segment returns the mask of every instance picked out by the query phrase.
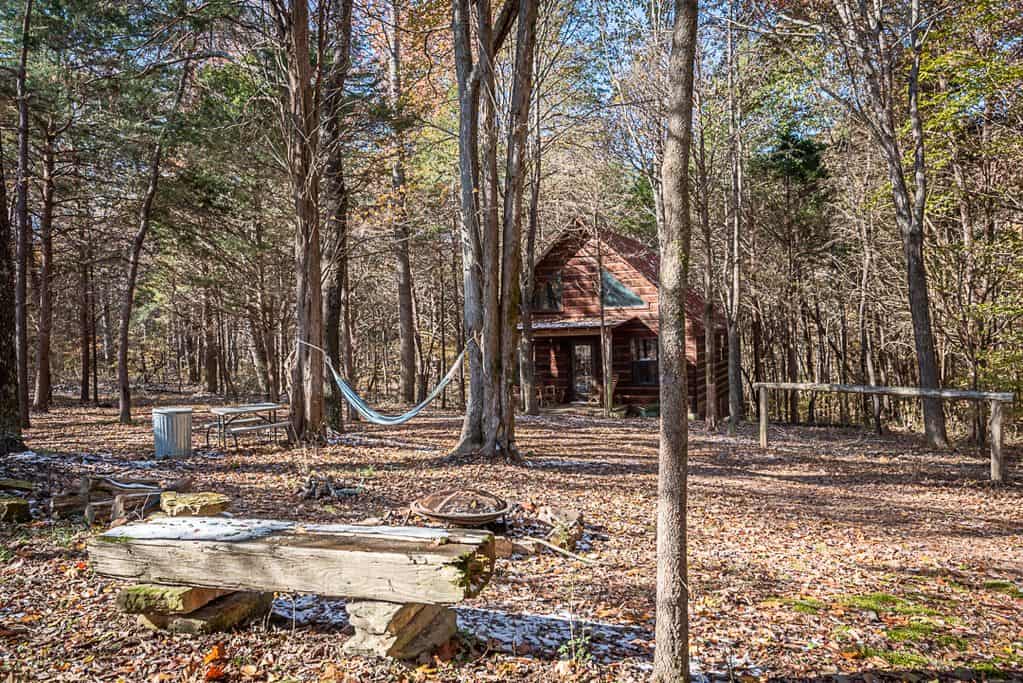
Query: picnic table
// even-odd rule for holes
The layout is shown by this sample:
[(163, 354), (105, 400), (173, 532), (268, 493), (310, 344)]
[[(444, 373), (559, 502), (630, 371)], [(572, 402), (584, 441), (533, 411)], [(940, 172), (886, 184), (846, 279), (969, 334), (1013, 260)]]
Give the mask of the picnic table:
[(261, 403), (227, 406), (218, 406), (210, 408), (210, 412), (216, 417), (216, 421), (207, 428), (207, 443), (210, 429), (215, 428), (217, 432), (218, 445), (222, 448), (226, 447), (227, 437), (232, 435), (237, 443), (237, 435), (241, 433), (263, 431), (272, 431), (275, 439), (278, 428), (286, 430), (289, 423), (278, 421), (278, 411), (287, 408), (282, 404), (267, 402)]

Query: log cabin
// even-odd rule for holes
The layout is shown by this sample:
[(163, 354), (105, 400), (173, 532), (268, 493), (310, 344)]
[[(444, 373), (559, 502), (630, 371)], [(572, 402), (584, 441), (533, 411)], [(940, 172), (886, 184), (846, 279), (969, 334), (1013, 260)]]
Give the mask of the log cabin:
[[(593, 230), (579, 227), (562, 232), (536, 260), (532, 323), (534, 372), (537, 391), (544, 406), (558, 403), (599, 402), (604, 372), (601, 348), (611, 348), (613, 404), (638, 407), (659, 403), (658, 342), (658, 287), (659, 259), (657, 253), (634, 239), (608, 231), (600, 231), (598, 240)], [(702, 419), (706, 413), (706, 350), (703, 319), (704, 299), (691, 289), (687, 300), (686, 342), (690, 415)], [(719, 418), (728, 415), (726, 324), (721, 312), (715, 308), (714, 319), (717, 351), (713, 360)], [(601, 313), (606, 341), (601, 344)]]

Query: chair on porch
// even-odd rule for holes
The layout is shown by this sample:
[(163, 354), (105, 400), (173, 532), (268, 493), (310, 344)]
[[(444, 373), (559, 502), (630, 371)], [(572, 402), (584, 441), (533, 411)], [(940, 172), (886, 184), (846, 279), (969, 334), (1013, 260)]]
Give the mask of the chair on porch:
[[(604, 388), (603, 383), (594, 379), (592, 382), (593, 389), (586, 404), (591, 405), (600, 406), (604, 404), (603, 397)], [(619, 374), (613, 373), (611, 378), (610, 387), (611, 395), (613, 402), (613, 397), (619, 382)]]

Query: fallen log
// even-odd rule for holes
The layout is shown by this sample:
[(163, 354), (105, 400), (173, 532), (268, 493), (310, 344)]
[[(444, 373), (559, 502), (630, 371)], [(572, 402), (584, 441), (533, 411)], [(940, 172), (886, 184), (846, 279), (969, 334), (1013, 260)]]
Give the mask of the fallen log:
[(90, 559), (96, 572), (108, 576), (142, 582), (251, 591), (311, 593), (326, 596), (401, 603), (452, 604), (477, 594), (488, 582), (493, 569), (493, 536), (487, 532), (406, 527), (364, 527), (341, 525), (299, 525), (292, 522), (199, 517), (167, 518), (117, 527), (93, 538), (89, 544)]

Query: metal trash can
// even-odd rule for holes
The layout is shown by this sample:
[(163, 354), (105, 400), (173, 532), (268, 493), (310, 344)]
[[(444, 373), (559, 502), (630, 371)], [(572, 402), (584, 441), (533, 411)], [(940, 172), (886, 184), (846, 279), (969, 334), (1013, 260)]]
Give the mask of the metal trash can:
[(191, 443), (192, 409), (185, 407), (170, 407), (166, 408), (153, 408), (152, 415), (155, 441), (156, 459), (191, 455)]

